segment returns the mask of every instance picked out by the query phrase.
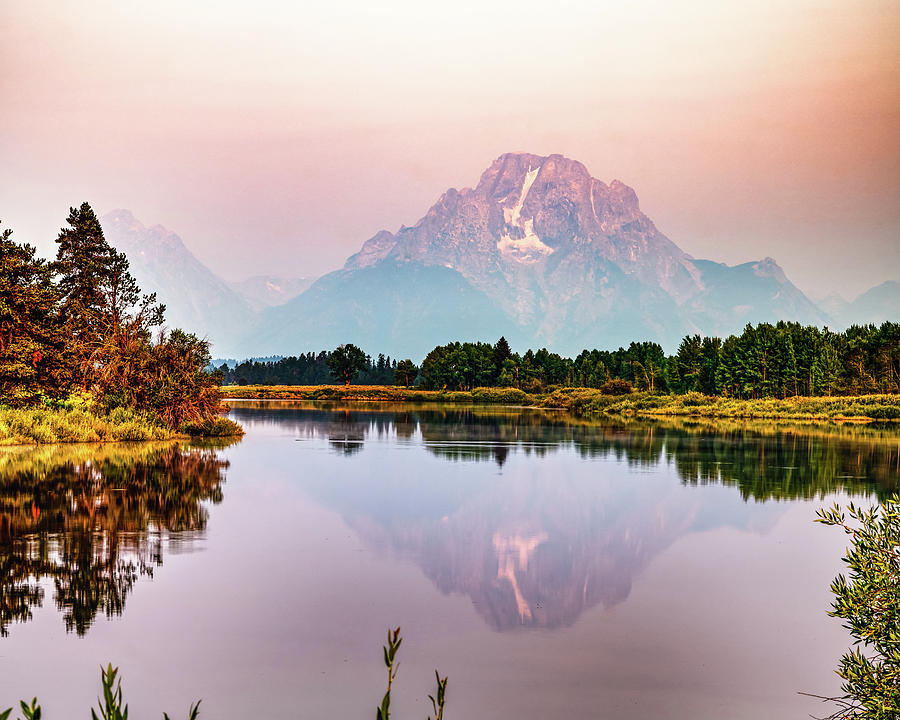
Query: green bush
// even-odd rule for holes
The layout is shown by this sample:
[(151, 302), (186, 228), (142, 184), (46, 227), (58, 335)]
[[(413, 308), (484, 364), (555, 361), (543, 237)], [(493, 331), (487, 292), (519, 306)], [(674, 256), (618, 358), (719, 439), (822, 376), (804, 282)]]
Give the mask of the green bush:
[(629, 381), (617, 378), (609, 379), (599, 388), (601, 393), (605, 395), (623, 395), (628, 394), (634, 391), (634, 388)]
[(848, 509), (849, 521), (837, 503), (830, 510), (818, 510), (817, 522), (842, 527), (852, 542), (843, 559), (849, 571), (848, 577), (839, 574), (830, 587), (835, 598), (829, 615), (845, 620), (844, 627), (850, 631), (856, 647), (842, 656), (837, 673), (842, 679), (843, 697), (830, 699), (840, 708), (832, 717), (874, 720), (896, 720), (900, 715), (900, 549), (900, 497), (895, 495), (880, 506), (865, 510), (850, 503)]
[(895, 406), (876, 405), (870, 406), (865, 409), (865, 415), (873, 419), (880, 420), (891, 420), (900, 419), (900, 407)]

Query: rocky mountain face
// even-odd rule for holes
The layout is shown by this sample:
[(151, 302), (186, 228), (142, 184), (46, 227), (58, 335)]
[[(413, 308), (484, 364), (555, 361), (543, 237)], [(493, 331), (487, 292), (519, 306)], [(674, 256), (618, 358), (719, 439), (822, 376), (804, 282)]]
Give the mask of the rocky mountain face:
[(106, 214), (100, 219), (107, 241), (127, 256), (131, 271), (145, 293), (156, 292), (159, 300), (166, 305), (166, 326), (181, 328), (211, 340), (213, 352), (219, 355), (245, 355), (248, 351), (242, 340), (257, 322), (262, 307), (282, 298), (282, 302), (288, 299), (287, 294), (299, 281), (283, 281), (279, 284), (272, 283), (268, 291), (259, 289), (260, 281), (254, 278), (248, 280), (246, 292), (231, 286), (197, 259), (184, 244), (179, 236), (160, 225), (145, 227), (128, 210), (120, 209)]
[(726, 334), (740, 330), (748, 322), (784, 319), (821, 324), (827, 318), (783, 273), (773, 259), (731, 267), (690, 257), (664, 235), (640, 209), (635, 190), (616, 180), (608, 184), (591, 176), (582, 163), (562, 157), (513, 153), (500, 156), (482, 175), (475, 188), (449, 189), (415, 226), (377, 233), (337, 272), (326, 276), (289, 304), (266, 313), (261, 330), (249, 338), (256, 352), (291, 352), (352, 341), (369, 348), (389, 347), (394, 353), (421, 358), (436, 343), (459, 339), (495, 340), (502, 333), (518, 347), (544, 345), (562, 354), (575, 354), (584, 348), (609, 348), (635, 340), (656, 340), (671, 352), (686, 333)]

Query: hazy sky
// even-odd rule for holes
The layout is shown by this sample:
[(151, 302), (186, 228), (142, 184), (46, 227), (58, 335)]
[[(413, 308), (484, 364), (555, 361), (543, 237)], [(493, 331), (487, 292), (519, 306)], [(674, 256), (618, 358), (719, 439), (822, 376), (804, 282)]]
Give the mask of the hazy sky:
[(415, 223), (446, 188), (472, 186), (494, 158), (505, 151), (558, 152), (582, 161), (594, 176), (607, 181), (617, 178), (636, 188), (643, 209), (673, 241), (695, 256), (734, 263), (773, 255), (801, 288), (815, 296), (837, 291), (849, 298), (884, 279), (900, 280), (900, 3), (895, 0), (693, 0), (493, 2), (489, 0), (344, 2), (231, 2), (4, 0), (0, 4), (0, 217), (20, 241), (33, 242), (47, 255), (70, 206), (88, 200), (99, 213), (125, 206), (147, 225), (160, 223), (177, 232), (201, 260), (230, 280), (254, 274), (313, 275), (335, 269), (374, 232)]

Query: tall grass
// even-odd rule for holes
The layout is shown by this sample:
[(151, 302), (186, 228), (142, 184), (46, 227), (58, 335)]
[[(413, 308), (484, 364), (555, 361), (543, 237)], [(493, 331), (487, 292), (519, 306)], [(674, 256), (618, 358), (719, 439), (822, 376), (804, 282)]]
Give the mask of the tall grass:
[(195, 436), (230, 437), (244, 433), (239, 425), (225, 418), (216, 418), (196, 423), (187, 423), (179, 430), (168, 429), (155, 415), (124, 408), (117, 408), (104, 415), (96, 414), (82, 408), (12, 408), (0, 407), (0, 446), (30, 444), (165, 440), (187, 435)]
[(537, 397), (515, 388), (503, 388), (481, 387), (468, 391), (440, 391), (394, 386), (345, 386), (329, 385), (312, 386), (258, 385), (254, 386), (223, 386), (222, 391), (226, 399), (257, 399), (261, 400), (278, 399), (334, 401), (418, 402), (445, 402), (450, 403), (528, 405), (533, 404)]
[[(121, 680), (118, 676), (118, 669), (109, 664), (107, 668), (101, 668), (101, 683), (102, 697), (98, 698), (98, 711), (91, 708), (91, 720), (127, 720), (129, 715), (128, 706), (124, 701)], [(33, 698), (31, 702), (20, 701), (20, 707), (23, 714), (22, 720), (41, 720), (42, 716), (41, 706), (37, 703), (37, 698)], [(188, 713), (188, 720), (198, 720), (200, 700), (190, 706)], [(0, 720), (11, 720), (12, 707), (4, 711), (0, 711)], [(164, 720), (170, 720), (169, 714), (163, 713)]]
[[(99, 716), (96, 710), (91, 709), (91, 720), (128, 720), (128, 706), (124, 700), (121, 680), (118, 676), (118, 669), (109, 664), (106, 669), (101, 667), (101, 684), (102, 692), (98, 700)], [(384, 662), (387, 670), (387, 690), (376, 712), (377, 720), (390, 720), (391, 712), (390, 708), (393, 682), (396, 678), (399, 665), (396, 657), (402, 641), (399, 627), (394, 630), (388, 630), (387, 645), (383, 647)], [(443, 720), (448, 677), (441, 678), (439, 672), (435, 669), (436, 687), (435, 695), (428, 695), (434, 714), (434, 720)], [(41, 720), (42, 711), (36, 697), (29, 703), (20, 701), (20, 706), (24, 716), (23, 720)], [(188, 711), (188, 720), (198, 720), (200, 701), (191, 704)], [(12, 708), (0, 712), (0, 720), (11, 720)], [(171, 720), (168, 714), (163, 713), (164, 720)]]
[(550, 388), (542, 394), (528, 393), (515, 388), (478, 387), (470, 391), (434, 391), (388, 386), (228, 386), (221, 388), (227, 399), (286, 399), (315, 401), (439, 403), (530, 406), (565, 409), (577, 417), (607, 416), (626, 417), (649, 417), (672, 416), (717, 418), (772, 419), (808, 421), (875, 420), (900, 420), (900, 395), (871, 395), (861, 396), (770, 398), (746, 400), (716, 396), (708, 396), (693, 392), (682, 395), (672, 395), (635, 392), (621, 395), (611, 394), (602, 389), (575, 387)]
[(708, 396), (694, 392), (681, 395), (656, 395), (648, 393), (633, 393), (622, 396), (603, 395), (599, 391), (585, 388), (566, 388), (557, 390), (541, 401), (541, 406), (563, 408), (578, 416), (602, 415), (628, 417), (678, 416), (716, 418), (775, 419), (806, 421), (845, 421), (900, 420), (900, 395), (877, 395), (841, 397), (793, 397), (784, 399), (770, 398), (746, 400), (716, 396)]
[(104, 416), (97, 415), (81, 409), (27, 408), (0, 408), (0, 444), (64, 443), (75, 442), (164, 440), (175, 436), (174, 432), (166, 428), (156, 419), (151, 416), (131, 410), (117, 409)]

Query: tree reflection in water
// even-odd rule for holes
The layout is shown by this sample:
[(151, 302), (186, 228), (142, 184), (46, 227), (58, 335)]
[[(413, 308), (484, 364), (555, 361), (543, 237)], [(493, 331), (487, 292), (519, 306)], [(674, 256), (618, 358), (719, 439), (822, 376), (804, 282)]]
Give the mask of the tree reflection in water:
[(404, 443), (419, 433), (429, 452), (448, 460), (493, 460), (501, 469), (513, 452), (542, 456), (564, 447), (572, 447), (584, 457), (620, 459), (635, 467), (649, 467), (665, 461), (673, 464), (684, 484), (723, 484), (737, 487), (746, 500), (817, 498), (829, 492), (870, 493), (883, 497), (897, 490), (900, 473), (900, 428), (897, 424), (843, 425), (802, 425), (764, 421), (661, 419), (652, 421), (603, 419), (596, 421), (577, 419), (563, 412), (530, 409), (358, 403), (334, 405), (291, 402), (243, 401), (235, 404), (234, 417), (243, 421), (288, 427), (303, 437), (326, 437), (339, 454), (352, 455), (362, 450), (367, 439), (393, 434)]
[(144, 443), (135, 445), (57, 446), (20, 450), (6, 449), (0, 457), (0, 635), (8, 635), (10, 623), (31, 620), (32, 609), (43, 604), (45, 581), (52, 581), (55, 606), (62, 613), (67, 630), (84, 635), (100, 612), (110, 617), (122, 614), (127, 596), (140, 576), (152, 576), (154, 568), (162, 565), (164, 543), (173, 533), (190, 540), (204, 532), (207, 520), (206, 502), (220, 503), (227, 462), (220, 459), (215, 449)]
[[(780, 426), (772, 423), (704, 422), (585, 422), (560, 413), (500, 408), (362, 406), (333, 408), (260, 403), (244, 414), (242, 402), (235, 407), (234, 417), (245, 424), (272, 423), (308, 439), (327, 439), (342, 456), (350, 453), (334, 440), (352, 439), (354, 452), (364, 456), (366, 444), (387, 438), (392, 443), (422, 445), (431, 456), (450, 462), (491, 462), (499, 472), (489, 480), (477, 472), (452, 473), (452, 482), (442, 482), (427, 472), (408, 472), (409, 464), (357, 464), (328, 476), (306, 475), (301, 480), (312, 496), (337, 511), (370, 547), (387, 548), (415, 562), (443, 593), (465, 593), (490, 627), (503, 631), (526, 627), (552, 628), (570, 625), (590, 606), (612, 607), (628, 598), (634, 581), (653, 559), (684, 535), (726, 527), (763, 534), (773, 527), (788, 505), (773, 500), (820, 498), (832, 492), (884, 496), (897, 488), (900, 475), (900, 427)], [(540, 458), (574, 453), (584, 458), (617, 461), (590, 463), (582, 473), (547, 474), (566, 463), (522, 463), (523, 457)], [(737, 492), (685, 492), (685, 487), (704, 485), (732, 486)], [(645, 473), (637, 482), (635, 473), (616, 472), (617, 463)]]

